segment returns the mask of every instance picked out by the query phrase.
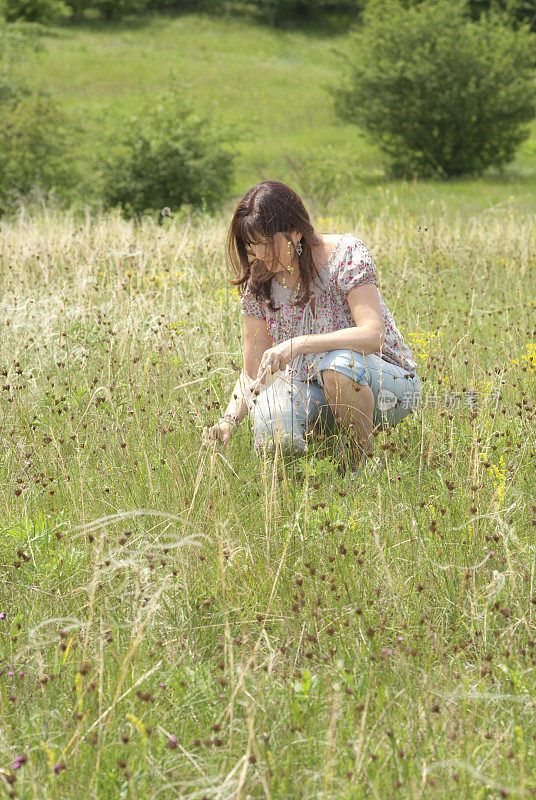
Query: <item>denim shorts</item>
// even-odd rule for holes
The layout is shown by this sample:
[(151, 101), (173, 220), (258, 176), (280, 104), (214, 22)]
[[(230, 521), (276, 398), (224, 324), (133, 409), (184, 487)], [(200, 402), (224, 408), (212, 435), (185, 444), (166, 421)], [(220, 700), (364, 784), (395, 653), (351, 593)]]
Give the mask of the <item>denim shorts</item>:
[(373, 354), (365, 355), (349, 349), (337, 349), (329, 352), (310, 365), (311, 377), (306, 381), (278, 377), (258, 395), (251, 414), (253, 420), (254, 446), (257, 451), (267, 442), (280, 443), (283, 449), (292, 452), (307, 451), (307, 445), (304, 436), (313, 425), (321, 420), (330, 428), (334, 428), (336, 421), (326, 398), (322, 377), (323, 370), (331, 369), (346, 375), (362, 385), (370, 387), (374, 397), (373, 426), (383, 428), (393, 427), (413, 412), (418, 404), (421, 390), (421, 382), (415, 371), (395, 365)]

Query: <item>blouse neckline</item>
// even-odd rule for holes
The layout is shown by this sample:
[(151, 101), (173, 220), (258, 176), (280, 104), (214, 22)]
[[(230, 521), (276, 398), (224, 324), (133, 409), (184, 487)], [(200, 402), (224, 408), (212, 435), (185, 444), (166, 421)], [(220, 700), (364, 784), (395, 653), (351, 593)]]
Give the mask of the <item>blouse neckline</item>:
[[(310, 285), (318, 287), (321, 291), (328, 282), (328, 270), (333, 264), (338, 256), (345, 239), (352, 234), (342, 233), (331, 253), (326, 264), (318, 272), (318, 277), (314, 277)], [(279, 293), (280, 296), (287, 297), (292, 296), (295, 292), (295, 287), (289, 288), (284, 286), (273, 278), (271, 281), (271, 288), (272, 296), (274, 296), (274, 284), (275, 286), (275, 293)], [(316, 292), (312, 291), (312, 294), (316, 296)]]

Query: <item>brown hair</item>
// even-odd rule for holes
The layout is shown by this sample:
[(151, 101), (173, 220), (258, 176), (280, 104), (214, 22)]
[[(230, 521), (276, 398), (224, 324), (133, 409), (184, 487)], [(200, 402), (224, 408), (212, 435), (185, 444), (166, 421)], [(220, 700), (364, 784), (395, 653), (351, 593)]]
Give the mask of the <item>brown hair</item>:
[(239, 286), (240, 296), (247, 290), (260, 302), (266, 304), (267, 308), (273, 312), (278, 309), (272, 303), (270, 292), (271, 277), (267, 279), (260, 264), (254, 258), (251, 262), (247, 250), (247, 245), (256, 242), (259, 237), (266, 238), (271, 250), (272, 264), (274, 256), (273, 236), (280, 232), (289, 237), (293, 229), (301, 233), (302, 252), (299, 258), (299, 281), (301, 290), (296, 300), (296, 305), (302, 308), (310, 297), (310, 284), (317, 272), (311, 250), (321, 244), (321, 239), (315, 232), (303, 203), (299, 196), (287, 185), (275, 180), (268, 180), (257, 184), (249, 190), (239, 202), (233, 215), (227, 237), (226, 250), (226, 258), (237, 276), (236, 280), (230, 280), (231, 285)]

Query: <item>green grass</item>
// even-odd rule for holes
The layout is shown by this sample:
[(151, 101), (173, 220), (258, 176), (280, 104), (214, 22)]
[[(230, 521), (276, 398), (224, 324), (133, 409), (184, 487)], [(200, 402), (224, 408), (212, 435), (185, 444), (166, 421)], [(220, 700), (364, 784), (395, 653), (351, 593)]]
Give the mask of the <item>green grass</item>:
[(201, 111), (237, 126), (236, 172), (229, 205), (230, 213), (236, 200), (261, 179), (278, 179), (296, 188), (310, 202), (313, 212), (376, 215), (387, 207), (394, 215), (407, 210), (415, 214), (443, 213), (451, 216), (460, 211), (466, 215), (486, 210), (492, 213), (510, 203), (513, 214), (531, 211), (536, 187), (536, 122), (532, 128), (532, 137), (520, 147), (516, 160), (501, 173), (495, 172), (479, 180), (463, 179), (446, 182), (417, 182), (387, 181), (380, 152), (374, 144), (368, 143), (357, 125), (338, 122), (331, 108), (330, 89), (344, 74), (349, 24), (343, 20), (327, 29), (298, 26), (283, 31), (240, 17), (212, 17), (206, 14), (190, 13), (174, 17), (156, 15), (116, 25), (89, 24), (54, 28), (44, 39), (47, 51), (31, 55), (21, 69), (27, 80), (59, 97), (63, 108), (87, 129), (77, 149), (80, 162), (98, 171), (99, 131), (123, 125), (138, 112), (144, 101), (166, 85), (172, 70)]
[[(48, 49), (25, 62), (25, 75), (61, 98), (64, 109), (88, 126), (78, 156), (90, 162), (97, 157), (96, 133), (115, 126), (165, 83), (171, 66), (188, 84), (199, 106), (243, 127), (233, 193), (218, 215), (136, 225), (111, 217), (40, 214), (3, 222), (0, 234), (0, 299), (4, 322), (0, 351), (0, 431), (4, 454), (0, 490), (0, 787), (5, 796), (46, 800), (129, 798), (358, 800), (362, 798), (528, 798), (536, 795), (534, 583), (536, 364), (534, 314), (536, 290), (535, 134), (503, 174), (442, 183), (385, 181), (380, 154), (351, 126), (334, 121), (323, 85), (337, 80), (346, 35), (305, 29), (275, 31), (250, 21), (191, 14), (132, 23), (59, 27), (48, 38)], [(241, 321), (235, 293), (227, 288), (222, 245), (237, 198), (264, 177), (280, 179), (301, 191), (319, 232), (353, 231), (367, 242), (375, 258), (383, 297), (419, 363), (424, 395), (416, 413), (374, 439), (384, 467), (374, 479), (352, 483), (340, 468), (337, 443), (314, 439), (306, 458), (263, 462), (253, 452), (251, 422), (243, 421), (227, 449), (210, 453), (201, 447), (201, 430), (225, 409), (242, 358)], [(478, 407), (446, 408), (444, 391), (466, 397), (470, 388), (480, 393)], [(502, 394), (496, 410), (489, 400), (497, 390)]]
[[(305, 459), (264, 461), (254, 456), (250, 420), (243, 421), (227, 449), (212, 453), (201, 448), (201, 429), (225, 409), (241, 358), (240, 314), (235, 294), (226, 291), (222, 253), (227, 216), (136, 226), (113, 217), (76, 222), (69, 216), (24, 218), (3, 225), (0, 241), (0, 287), (4, 328), (0, 347), (2, 460), (0, 563), (0, 783), (5, 794), (25, 799), (132, 798), (323, 798), (528, 798), (536, 794), (534, 583), (536, 365), (534, 318), (536, 243), (535, 218), (502, 210), (448, 220), (432, 215), (424, 232), (412, 214), (333, 218), (329, 229), (359, 231), (375, 256), (383, 296), (419, 362), (424, 396), (415, 414), (374, 440), (384, 468), (374, 480), (354, 484), (339, 471), (336, 449), (317, 439)], [(431, 405), (424, 397), (472, 389), (481, 393), (477, 408)], [(489, 398), (497, 389), (502, 395), (496, 410)], [(312, 221), (323, 232), (325, 220)]]

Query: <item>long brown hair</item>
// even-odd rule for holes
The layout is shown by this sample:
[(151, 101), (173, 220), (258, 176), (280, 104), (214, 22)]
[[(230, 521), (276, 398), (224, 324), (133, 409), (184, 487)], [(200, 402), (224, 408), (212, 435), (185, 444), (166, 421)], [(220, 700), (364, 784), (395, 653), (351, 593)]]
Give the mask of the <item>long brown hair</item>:
[(315, 232), (301, 198), (289, 187), (280, 181), (268, 180), (257, 184), (249, 190), (239, 202), (233, 215), (227, 237), (226, 250), (226, 259), (238, 278), (230, 280), (230, 284), (238, 287), (241, 295), (247, 290), (260, 302), (273, 312), (277, 310), (271, 299), (270, 290), (271, 278), (258, 262), (248, 254), (247, 245), (256, 242), (259, 237), (267, 239), (271, 251), (272, 263), (274, 259), (274, 245), (273, 238), (276, 233), (282, 233), (290, 237), (290, 233), (295, 230), (301, 234), (302, 253), (299, 257), (299, 273), (300, 293), (296, 299), (296, 305), (302, 308), (310, 297), (310, 283), (318, 274), (311, 251), (323, 242)]

